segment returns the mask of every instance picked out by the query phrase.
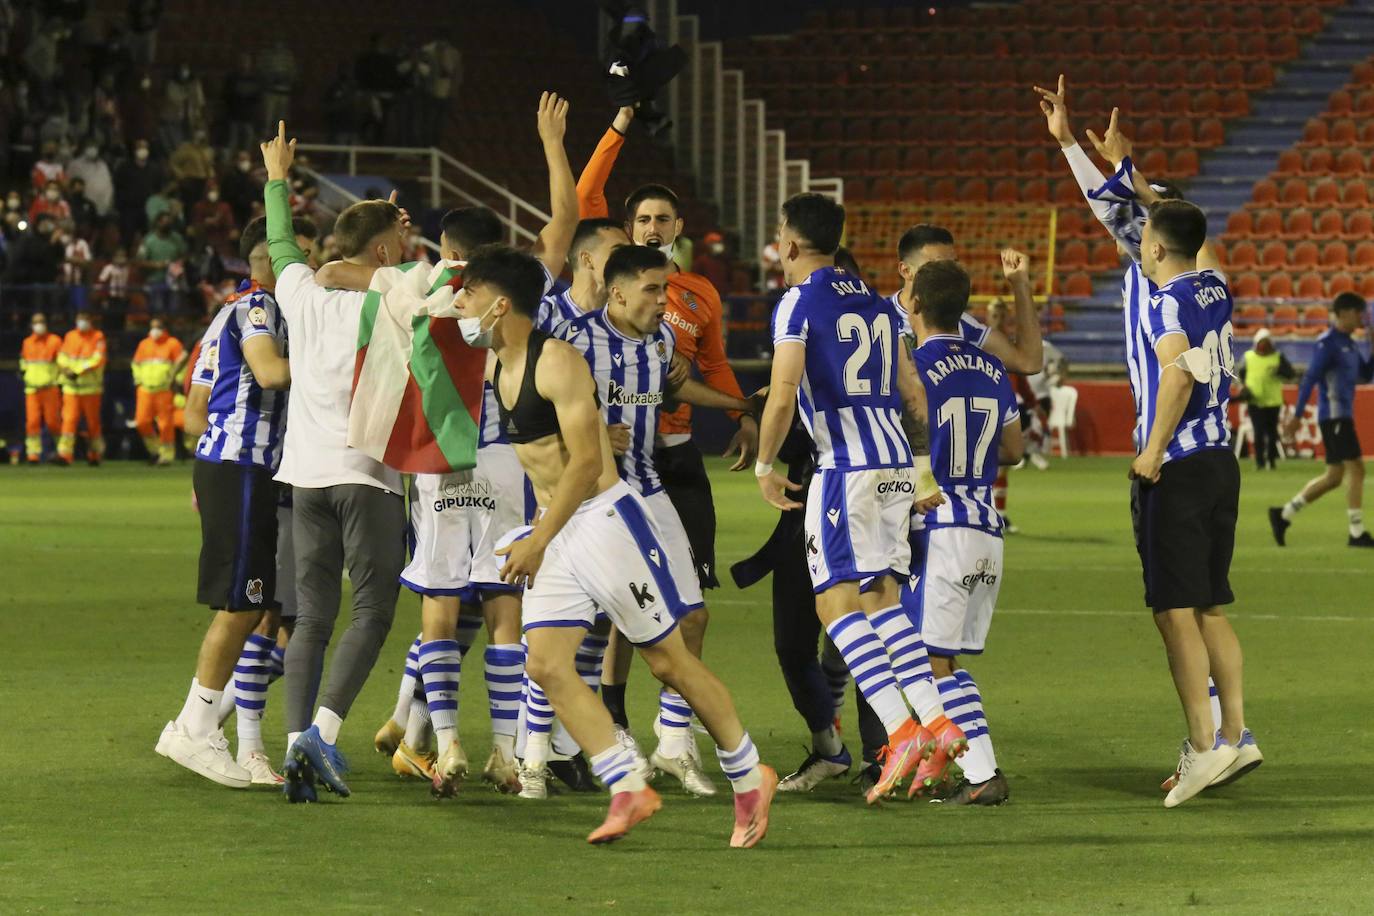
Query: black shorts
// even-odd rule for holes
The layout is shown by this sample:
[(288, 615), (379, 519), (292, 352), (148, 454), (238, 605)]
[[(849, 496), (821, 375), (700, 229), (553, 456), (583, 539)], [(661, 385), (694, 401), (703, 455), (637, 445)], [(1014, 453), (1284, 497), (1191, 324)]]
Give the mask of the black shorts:
[(1319, 425), (1325, 453), (1325, 462), (1330, 465), (1350, 460), (1360, 460), (1362, 456), (1362, 449), (1359, 441), (1353, 418), (1334, 418), (1320, 421)]
[(1157, 611), (1178, 608), (1204, 608), (1232, 603), (1235, 599), (1229, 584), (1229, 568), (1233, 553), (1240, 487), (1239, 466), (1231, 450), (1218, 447), (1163, 464), (1159, 481), (1153, 485), (1136, 479), (1132, 484), (1131, 509), (1137, 549), (1142, 563), (1146, 605)]
[(716, 524), (712, 492), (701, 452), (691, 441), (677, 445), (658, 448), (654, 454), (654, 463), (660, 479), (683, 524), (693, 556), (701, 588), (706, 589), (720, 587), (716, 573), (714, 543)]
[(194, 461), (193, 484), (199, 508), (202, 533), (202, 546), (199, 564), (198, 601), (214, 609), (239, 611), (280, 610), (280, 603), (276, 600), (278, 495), (271, 471), (262, 467), (198, 460)]

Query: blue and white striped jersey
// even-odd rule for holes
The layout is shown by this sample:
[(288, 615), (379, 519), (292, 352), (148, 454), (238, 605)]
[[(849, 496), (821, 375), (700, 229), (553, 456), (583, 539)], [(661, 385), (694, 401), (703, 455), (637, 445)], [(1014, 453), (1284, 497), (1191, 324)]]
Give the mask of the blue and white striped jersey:
[(912, 514), (914, 527), (969, 527), (1000, 536), (1004, 522), (993, 501), (992, 488), (999, 472), (998, 455), (1003, 428), (1020, 420), (1020, 411), (1006, 368), (995, 356), (953, 334), (932, 334), (912, 355), (925, 391), (930, 414), (931, 469), (947, 501), (925, 515)]
[[(960, 320), (960, 334), (964, 340), (979, 347), (983, 347), (990, 332), (989, 328), (971, 315), (965, 313)], [(904, 337), (914, 337), (914, 333), (904, 307), (901, 302), (901, 290), (890, 295), (887, 300), (892, 303), (898, 322), (899, 334)]]
[(1189, 348), (1200, 347), (1210, 356), (1212, 371), (1209, 383), (1195, 383), (1177, 430), (1167, 445), (1164, 462), (1181, 458), (1203, 449), (1229, 447), (1230, 431), (1227, 418), (1230, 378), (1234, 371), (1232, 315), (1233, 304), (1224, 276), (1212, 270), (1183, 272), (1159, 288), (1145, 311), (1137, 316), (1137, 326), (1127, 339), (1127, 366), (1137, 407), (1135, 437), (1137, 453), (1145, 447), (1155, 418), (1161, 368), (1153, 348), (1167, 335), (1184, 334)]
[(284, 352), (287, 342), (287, 328), (273, 295), (255, 284), (245, 280), (212, 322), (202, 339), (200, 354), (193, 371), (192, 384), (210, 388), (207, 428), (196, 446), (196, 457), (202, 460), (261, 466), (275, 471), (281, 458), (288, 392), (264, 389), (258, 384), (242, 353), (242, 341), (269, 334)]
[(571, 298), (571, 287), (558, 292), (546, 295), (541, 300), (533, 323), (536, 328), (557, 336), (561, 325), (575, 320), (586, 314)]
[(837, 267), (823, 267), (786, 292), (777, 305), (772, 318), (774, 343), (799, 342), (805, 346), (805, 365), (798, 393), (799, 413), (815, 444), (817, 468), (850, 470), (910, 466), (913, 458), (901, 424), (902, 408), (896, 380), (901, 341), (890, 301), (872, 292), (863, 280)]
[(643, 495), (650, 495), (662, 489), (653, 461), (656, 433), (675, 341), (671, 326), (663, 321), (655, 332), (644, 338), (627, 337), (614, 327), (602, 308), (562, 325), (558, 334), (585, 355), (598, 388), (603, 415), (607, 425), (621, 423), (629, 426), (630, 446), (617, 462), (621, 478)]

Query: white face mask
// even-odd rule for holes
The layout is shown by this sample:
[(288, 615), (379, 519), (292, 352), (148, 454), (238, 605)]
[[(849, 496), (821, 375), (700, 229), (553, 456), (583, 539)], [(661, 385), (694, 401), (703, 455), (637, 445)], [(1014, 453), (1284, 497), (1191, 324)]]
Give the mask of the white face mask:
[(149, 150), (142, 148), (140, 148), (135, 151), (135, 159), (139, 162), (145, 162), (149, 157)]
[(42, 335), (47, 333), (47, 325), (44, 323), (35, 323), (31, 325), (32, 332), (37, 335)]
[(98, 156), (98, 149), (95, 147), (87, 147), (84, 151), (85, 158), (93, 160)]
[(87, 319), (81, 319), (76, 322), (76, 329), (83, 332), (91, 331), (91, 322)]
[(207, 200), (213, 203), (219, 200), (219, 191), (208, 191), (207, 194)]
[(149, 332), (150, 338), (156, 340), (160, 339), (165, 335), (165, 330), (161, 328), (151, 328)]
[(56, 190), (46, 190), (45, 195), (46, 199), (50, 201), (57, 201), (60, 196), (60, 192)]
[(237, 167), (239, 171), (246, 173), (251, 170), (251, 161), (247, 160), (241, 160), (237, 162)]
[(458, 323), (460, 331), (466, 343), (475, 348), (490, 349), (493, 344), (495, 323), (489, 328), (483, 329), (482, 322), (494, 309), (497, 303), (493, 302), (492, 306), (479, 317), (466, 317), (459, 319)]

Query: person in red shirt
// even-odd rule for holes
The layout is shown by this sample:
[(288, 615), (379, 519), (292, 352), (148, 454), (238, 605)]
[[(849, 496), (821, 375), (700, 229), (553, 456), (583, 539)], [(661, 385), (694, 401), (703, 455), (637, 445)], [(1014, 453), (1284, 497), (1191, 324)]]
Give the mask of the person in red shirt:
[(726, 249), (724, 237), (720, 232), (710, 231), (702, 239), (703, 251), (694, 258), (692, 264), (692, 272), (705, 277), (717, 290), (730, 288), (730, 266), (725, 254)]

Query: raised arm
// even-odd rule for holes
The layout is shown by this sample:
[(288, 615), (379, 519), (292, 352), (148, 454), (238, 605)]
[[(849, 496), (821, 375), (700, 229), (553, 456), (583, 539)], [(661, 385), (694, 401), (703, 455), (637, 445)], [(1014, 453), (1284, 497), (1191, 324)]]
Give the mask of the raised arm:
[(543, 145), (549, 172), (551, 220), (540, 233), (531, 252), (543, 262), (551, 276), (557, 277), (565, 267), (569, 248), (579, 220), (577, 191), (564, 145), (568, 107), (568, 102), (552, 92), (544, 92), (541, 97), (538, 113), (538, 130)]
[(296, 140), (292, 137), (288, 142), (284, 121), (279, 121), (277, 137), (260, 145), (268, 179), (264, 191), (268, 248), (275, 274), (280, 279), (286, 268), (293, 264), (307, 264), (306, 258), (296, 243), (293, 229), (287, 181), (294, 158)]
[(1015, 344), (997, 328), (990, 328), (983, 344), (984, 349), (998, 357), (1009, 370), (1028, 375), (1039, 373), (1044, 368), (1044, 349), (1039, 317), (1033, 296), (1029, 272), (1030, 258), (1024, 253), (1008, 248), (1000, 252), (1004, 274), (1013, 292), (1015, 305), (1016, 339)]
[(634, 108), (626, 106), (620, 109), (611, 126), (603, 136), (583, 170), (577, 182), (577, 192), (579, 207), (579, 215), (581, 219), (609, 217), (609, 206), (604, 193), (605, 186), (618, 157), (634, 114)]

